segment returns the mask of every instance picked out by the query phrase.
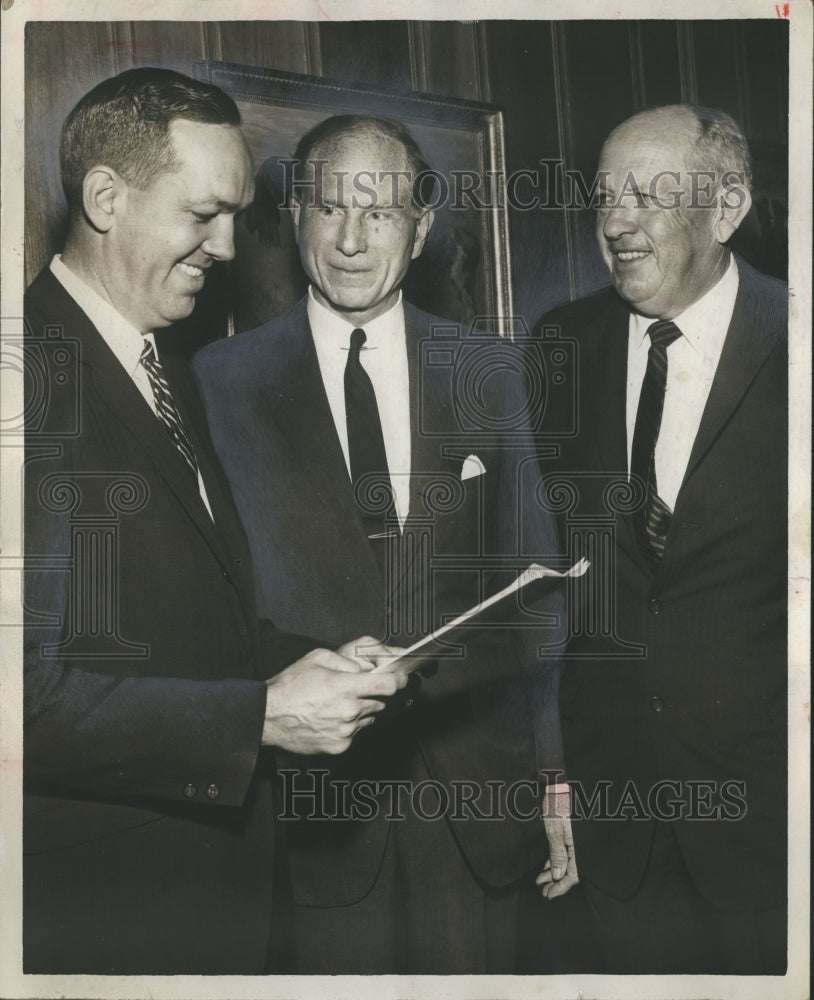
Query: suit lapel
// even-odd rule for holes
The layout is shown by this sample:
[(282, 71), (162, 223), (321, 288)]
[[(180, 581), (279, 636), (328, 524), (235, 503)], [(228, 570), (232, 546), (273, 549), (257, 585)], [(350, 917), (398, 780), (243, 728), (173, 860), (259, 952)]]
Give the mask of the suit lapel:
[(297, 473), (296, 481), (323, 509), (325, 517), (333, 520), (336, 526), (337, 548), (342, 553), (329, 561), (336, 565), (349, 556), (365, 564), (366, 577), (379, 578), (378, 565), (364, 531), (335, 424), (322, 379), (304, 302), (294, 312), (292, 324), (282, 338), (269, 339), (268, 356), (263, 360), (273, 380), (273, 387), (261, 404), (273, 426), (278, 429), (277, 438), (286, 444), (291, 466)]
[(410, 472), (410, 506), (408, 519), (425, 513), (423, 498), (424, 490), (440, 473), (459, 475), (464, 456), (459, 458), (460, 447), (452, 454), (445, 453), (439, 432), (443, 432), (447, 438), (456, 436), (456, 420), (449, 388), (450, 371), (448, 367), (422, 363), (422, 344), (426, 344), (431, 332), (413, 307), (404, 303), (408, 372), (410, 392), (409, 411), (411, 441)]
[(438, 471), (453, 472), (454, 461), (449, 461), (444, 468), (439, 468), (440, 441), (432, 432), (449, 426), (451, 401), (448, 394), (442, 391), (439, 382), (440, 370), (432, 365), (422, 365), (422, 345), (430, 335), (430, 331), (421, 320), (419, 313), (405, 301), (404, 306), (406, 348), (409, 390), (410, 456), (409, 508), (398, 544), (397, 574), (391, 585), (391, 597), (393, 605), (400, 608), (420, 607), (414, 592), (425, 584), (426, 568), (423, 564), (429, 554), (420, 539), (427, 526), (427, 517), (432, 518), (433, 502), (424, 498), (426, 493), (438, 479)]
[[(154, 415), (124, 370), (111, 354), (111, 364), (102, 357), (88, 357), (93, 388), (113, 420), (117, 421), (131, 436), (135, 450), (145, 452), (149, 460), (175, 495), (180, 504), (222, 560), (225, 555), (213, 525), (200, 497), (195, 481), (179, 459), (179, 454), (170, 440), (162, 424)], [(184, 423), (194, 441), (196, 436), (188, 427), (188, 415)], [(101, 340), (99, 346), (110, 353), (107, 347)], [(179, 413), (185, 408), (181, 404)]]
[(694, 476), (703, 472), (705, 459), (716, 440), (722, 432), (778, 341), (780, 330), (777, 317), (770, 314), (769, 299), (759, 294), (755, 286), (758, 274), (739, 261), (739, 286), (732, 317), (679, 493), (676, 502), (663, 560), (659, 568), (659, 579), (665, 584), (673, 574), (673, 563), (670, 557), (670, 535), (681, 521), (687, 485)]
[(696, 471), (777, 343), (779, 333), (778, 318), (769, 314), (766, 299), (755, 293), (751, 270), (739, 265), (740, 281), (733, 314), (690, 458), (682, 487)]
[[(602, 326), (597, 368), (590, 382), (581, 388), (593, 394), (591, 425), (595, 428), (595, 437), (601, 468), (610, 480), (626, 482), (628, 473), (626, 393), (629, 332), (629, 308), (614, 294), (609, 300)], [(636, 542), (632, 519), (627, 512), (614, 511), (619, 542), (638, 562), (644, 563)]]
[(66, 328), (77, 333), (81, 344), (80, 356), (87, 391), (92, 393), (109, 415), (111, 421), (122, 429), (131, 442), (134, 452), (143, 456), (160, 474), (221, 560), (225, 556), (210, 517), (204, 507), (194, 481), (182, 463), (164, 428), (152, 412), (129, 376), (89, 319), (50, 272), (42, 274), (43, 288), (36, 293), (45, 297), (52, 312), (60, 317)]
[(211, 443), (205, 433), (206, 419), (195, 389), (191, 385), (191, 376), (185, 363), (165, 356), (162, 361), (181, 419), (192, 442), (212, 513), (212, 519), (206, 512), (195, 484), (186, 471), (175, 459), (175, 454), (170, 456), (173, 460), (170, 471), (177, 479), (176, 491), (201, 532), (222, 559), (228, 560), (231, 553), (245, 549), (245, 541), (236, 519), (227, 482), (212, 449)]
[(594, 418), (592, 422), (596, 430), (596, 441), (602, 467), (606, 472), (623, 478), (627, 476), (628, 461), (627, 456), (626, 399), (628, 340), (629, 336), (629, 311), (615, 295), (605, 316), (601, 338), (598, 367), (593, 381), (594, 389)]
[[(399, 576), (394, 585), (393, 604), (403, 608), (423, 608), (426, 595), (444, 587), (443, 576), (435, 579), (432, 566), (433, 557), (439, 557), (443, 566), (445, 556), (473, 557), (483, 543), (483, 480), (476, 478), (464, 484), (461, 479), (463, 463), (469, 454), (483, 453), (484, 445), (468, 438), (456, 408), (454, 364), (435, 364), (421, 348), (432, 340), (431, 319), (405, 302), (405, 318), (410, 398), (411, 459), (409, 513), (400, 542)], [(462, 345), (460, 337), (464, 330), (456, 324), (447, 323), (453, 333), (452, 339), (433, 341), (440, 349), (451, 348), (453, 355)], [(426, 628), (435, 628), (438, 624), (436, 608), (430, 608)], [(488, 482), (490, 458), (486, 456)], [(499, 475), (494, 468), (491, 476)]]

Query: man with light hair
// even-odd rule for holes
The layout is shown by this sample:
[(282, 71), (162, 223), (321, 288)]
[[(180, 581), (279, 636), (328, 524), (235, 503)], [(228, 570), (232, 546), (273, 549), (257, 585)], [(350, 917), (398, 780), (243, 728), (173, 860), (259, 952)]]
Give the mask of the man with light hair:
[[(781, 973), (785, 970), (786, 858), (787, 288), (732, 255), (727, 244), (751, 207), (748, 145), (736, 122), (719, 110), (676, 104), (642, 111), (615, 128), (601, 149), (596, 237), (614, 286), (552, 312), (540, 324), (578, 340), (579, 433), (563, 443), (558, 475), (574, 480), (582, 515), (614, 516), (608, 590), (601, 595), (614, 626), (604, 635), (572, 635), (560, 693), (565, 762), (572, 793), (574, 851), (565, 872), (544, 871), (538, 879), (546, 896), (557, 896), (581, 880), (595, 914), (609, 971), (632, 973)], [(623, 485), (630, 503), (614, 511), (612, 484)], [(600, 808), (589, 807), (597, 788), (604, 797)], [(583, 608), (576, 621), (598, 608)]]
[[(292, 217), (310, 292), (289, 311), (255, 329), (203, 349), (193, 361), (217, 453), (229, 478), (252, 550), (259, 607), (286, 628), (343, 642), (361, 630), (406, 646), (498, 590), (534, 561), (550, 563), (559, 550), (554, 519), (539, 499), (539, 470), (529, 434), (523, 360), (517, 348), (500, 337), (427, 314), (403, 298), (401, 287), (411, 263), (423, 250), (435, 216), (422, 197), (428, 170), (416, 142), (400, 122), (353, 114), (326, 119), (304, 136), (296, 149)], [(297, 972), (332, 974), (467, 974), (516, 972), (520, 893), (547, 854), (539, 801), (557, 741), (556, 718), (544, 720), (535, 695), (555, 708), (564, 596), (555, 588), (514, 628), (511, 615), (494, 629), (473, 632), (459, 649), (445, 649), (371, 733), (338, 760), (313, 762), (289, 758), (288, 785), (306, 813), (287, 830), (297, 911)], [(354, 797), (366, 790), (367, 808), (353, 812)], [(318, 808), (308, 809), (315, 788), (321, 790)]]

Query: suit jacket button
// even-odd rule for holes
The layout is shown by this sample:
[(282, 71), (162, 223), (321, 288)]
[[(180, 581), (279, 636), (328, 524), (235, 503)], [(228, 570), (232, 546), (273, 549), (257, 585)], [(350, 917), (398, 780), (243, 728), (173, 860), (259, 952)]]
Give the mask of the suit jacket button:
[(663, 605), (661, 601), (657, 599), (653, 598), (648, 601), (647, 608), (650, 614), (655, 615), (659, 615), (663, 609)]
[(650, 704), (651, 710), (657, 713), (662, 712), (664, 708), (664, 702), (662, 698), (658, 696), (653, 696), (650, 700)]
[(405, 709), (412, 709), (415, 704), (415, 698), (410, 697), (405, 700), (404, 705)]
[(194, 798), (197, 794), (197, 788), (193, 783), (189, 783), (184, 787), (183, 792), (184, 796), (190, 799)]
[(206, 794), (207, 798), (211, 800), (215, 800), (219, 797), (220, 793), (219, 786), (213, 783), (208, 785), (206, 789)]

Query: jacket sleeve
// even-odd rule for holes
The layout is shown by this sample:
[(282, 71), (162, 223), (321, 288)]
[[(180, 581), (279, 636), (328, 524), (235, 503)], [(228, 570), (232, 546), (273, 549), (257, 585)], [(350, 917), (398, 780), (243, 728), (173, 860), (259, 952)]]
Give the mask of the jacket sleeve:
[(264, 675), (268, 677), (275, 676), (308, 653), (318, 648), (332, 648), (330, 643), (281, 631), (270, 620), (261, 618), (259, 624), (260, 654)]
[(107, 675), (99, 663), (60, 659), (60, 644), (68, 602), (69, 574), (58, 569), (59, 554), (68, 550), (68, 518), (48, 519), (48, 530), (44, 532), (35, 519), (27, 521), (26, 539), (37, 556), (27, 564), (25, 588), (26, 621), (24, 641), (24, 766), (26, 786), (43, 792), (93, 798), (116, 796), (233, 806), (241, 804), (249, 788), (258, 755), (265, 710), (265, 683), (249, 679), (198, 680), (159, 676)]

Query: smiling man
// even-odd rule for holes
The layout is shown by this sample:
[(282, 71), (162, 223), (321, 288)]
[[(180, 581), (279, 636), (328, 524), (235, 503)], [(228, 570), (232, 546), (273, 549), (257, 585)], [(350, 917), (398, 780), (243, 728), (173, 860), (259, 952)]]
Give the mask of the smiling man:
[(603, 146), (599, 164), (600, 206), (597, 218), (597, 235), (599, 247), (617, 292), (639, 315), (672, 320), (717, 285), (729, 266), (730, 256), (725, 244), (745, 216), (751, 204), (746, 173), (748, 163), (742, 150), (721, 148), (710, 158), (703, 144), (697, 150), (693, 126), (678, 112), (651, 112), (631, 120), (614, 131)]
[[(313, 297), (319, 304), (359, 326), (390, 310), (400, 300), (400, 288), (412, 259), (419, 257), (433, 222), (434, 212), (414, 203), (411, 179), (429, 170), (410, 148), (411, 157), (404, 149), (398, 136), (367, 134), (359, 129), (355, 142), (339, 133), (333, 140), (316, 137), (316, 151), (305, 149), (294, 159), (313, 165), (313, 193), (305, 182), (308, 171), (300, 167), (292, 203), (293, 219), (304, 268), (310, 277)], [(326, 146), (333, 154), (328, 161), (318, 160)]]
[[(579, 433), (562, 444), (560, 474), (573, 482), (582, 521), (594, 517), (615, 533), (612, 559), (593, 568), (606, 587), (574, 620), (603, 616), (607, 626), (572, 636), (560, 696), (566, 769), (575, 786), (573, 832), (579, 876), (592, 903), (611, 973), (782, 973), (785, 968), (786, 829), (786, 747), (787, 290), (785, 284), (756, 272), (726, 246), (751, 206), (748, 143), (736, 123), (720, 110), (670, 105), (641, 112), (616, 128), (602, 147), (596, 237), (614, 286), (545, 316), (541, 326), (578, 340)], [(545, 895), (558, 896), (578, 879), (572, 867), (558, 882), (546, 871), (539, 877)], [(596, 790), (610, 796), (604, 809), (586, 808)]]
[(78, 110), (66, 122), (61, 147), (61, 161), (69, 203), (84, 210), (72, 212), (69, 236), (60, 262), (108, 302), (139, 332), (148, 332), (183, 319), (191, 313), (210, 266), (234, 257), (233, 237), (234, 215), (250, 203), (253, 192), (251, 155), (235, 121), (210, 122), (177, 116), (167, 123), (164, 153), (150, 163), (148, 149), (140, 149), (134, 158), (125, 146), (111, 161), (109, 133), (105, 147), (97, 150), (84, 144), (86, 134), (104, 128), (97, 141), (117, 125), (86, 120), (91, 116)]
[[(422, 252), (434, 218), (419, 190), (428, 168), (413, 138), (400, 123), (364, 116), (339, 116), (320, 123), (298, 143), (292, 209), (302, 263), (311, 283), (307, 297), (287, 313), (258, 328), (205, 348), (194, 361), (215, 447), (229, 478), (252, 549), (259, 607), (286, 628), (343, 642), (362, 631), (406, 645), (472, 606), (534, 560), (549, 563), (559, 550), (551, 514), (538, 503), (539, 470), (529, 438), (522, 359), (512, 343), (424, 313), (403, 299), (400, 288), (412, 260)], [(562, 593), (552, 592), (523, 628), (478, 633), (431, 668), (367, 735), (339, 759), (312, 764), (292, 756), (286, 771), (291, 803), (288, 833), (296, 908), (296, 972), (327, 974), (516, 972), (519, 888), (547, 853), (536, 793), (539, 766), (552, 765), (557, 735), (536, 713), (535, 695), (554, 703), (563, 619)]]
[(256, 974), (276, 969), (288, 917), (277, 910), (276, 874), (284, 869), (284, 857), (275, 856), (271, 746), (299, 753), (342, 753), (406, 681), (402, 673), (372, 674), (379, 648), (368, 638), (335, 653), (257, 620), (247, 546), (211, 446), (193, 381), (182, 362), (157, 352), (153, 332), (189, 315), (210, 267), (232, 258), (234, 217), (253, 197), (252, 165), (235, 103), (218, 89), (166, 69), (135, 69), (103, 82), (79, 101), (64, 125), (59, 153), (70, 215), (67, 244), (25, 293), (29, 402), (26, 430), (26, 589), (24, 775), (24, 968), (27, 973)]

